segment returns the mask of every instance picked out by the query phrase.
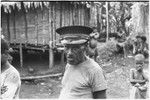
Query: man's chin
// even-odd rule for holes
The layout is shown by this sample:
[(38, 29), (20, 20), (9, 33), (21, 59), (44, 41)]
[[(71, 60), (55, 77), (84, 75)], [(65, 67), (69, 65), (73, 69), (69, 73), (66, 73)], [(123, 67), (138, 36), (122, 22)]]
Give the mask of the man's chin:
[(67, 63), (69, 63), (71, 65), (77, 65), (77, 63), (76, 63), (72, 60), (68, 60)]
[(136, 70), (141, 71), (143, 70), (140, 68)]

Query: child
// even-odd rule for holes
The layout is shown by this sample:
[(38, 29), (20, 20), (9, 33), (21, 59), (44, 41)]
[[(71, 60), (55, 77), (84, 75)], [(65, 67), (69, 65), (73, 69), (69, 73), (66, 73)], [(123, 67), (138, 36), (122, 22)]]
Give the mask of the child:
[(130, 94), (130, 98), (133, 99), (146, 99), (147, 97), (148, 82), (148, 78), (143, 70), (144, 63), (144, 59), (145, 59), (143, 54), (138, 54), (135, 56), (136, 68), (130, 70), (130, 82), (132, 86), (131, 92)]
[(87, 53), (88, 56), (96, 61), (98, 55), (97, 44), (97, 40), (96, 40), (93, 38), (91, 38), (89, 42), (88, 48), (86, 53)]

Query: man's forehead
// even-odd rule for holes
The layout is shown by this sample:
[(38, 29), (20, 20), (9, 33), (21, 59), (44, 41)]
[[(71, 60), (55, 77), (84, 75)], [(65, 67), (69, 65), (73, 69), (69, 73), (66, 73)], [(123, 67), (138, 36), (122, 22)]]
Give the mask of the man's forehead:
[(66, 47), (77, 47), (84, 46), (84, 44), (65, 44)]
[(143, 63), (145, 61), (140, 60), (136, 60), (136, 63)]

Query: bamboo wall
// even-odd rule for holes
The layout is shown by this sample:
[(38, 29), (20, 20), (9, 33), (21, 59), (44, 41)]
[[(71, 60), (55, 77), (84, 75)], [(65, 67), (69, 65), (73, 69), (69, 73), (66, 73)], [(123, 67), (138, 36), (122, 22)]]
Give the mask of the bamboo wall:
[(30, 8), (26, 13), (24, 9), (22, 9), (18, 11), (17, 8), (10, 13), (10, 14), (2, 12), (2, 27), (3, 33), (6, 39), (11, 43), (21, 43), (19, 42), (37, 45), (42, 44), (42, 45), (47, 44), (50, 42), (48, 41), (53, 41), (55, 47), (56, 42), (54, 41), (57, 41), (58, 43), (59, 35), (55, 32), (55, 28), (56, 29), (63, 26), (76, 25), (81, 25), (90, 26), (96, 23), (95, 21), (92, 21), (91, 16), (93, 19), (93, 14), (92, 12), (90, 16), (90, 9), (86, 7), (86, 5), (81, 4), (75, 5), (68, 2), (51, 2), (48, 8), (43, 6), (42, 8)]

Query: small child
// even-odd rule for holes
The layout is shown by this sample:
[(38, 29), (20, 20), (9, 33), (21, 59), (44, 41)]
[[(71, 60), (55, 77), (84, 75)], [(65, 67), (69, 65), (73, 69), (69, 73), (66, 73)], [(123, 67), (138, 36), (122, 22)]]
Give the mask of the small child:
[(98, 55), (97, 44), (97, 40), (96, 40), (93, 38), (91, 38), (89, 42), (88, 49), (86, 53), (87, 53), (87, 57), (88, 56), (96, 61)]
[(130, 82), (132, 86), (131, 92), (130, 95), (130, 99), (146, 99), (147, 97), (148, 82), (148, 78), (143, 70), (144, 63), (144, 59), (145, 59), (143, 54), (138, 54), (135, 56), (136, 68), (130, 70)]

